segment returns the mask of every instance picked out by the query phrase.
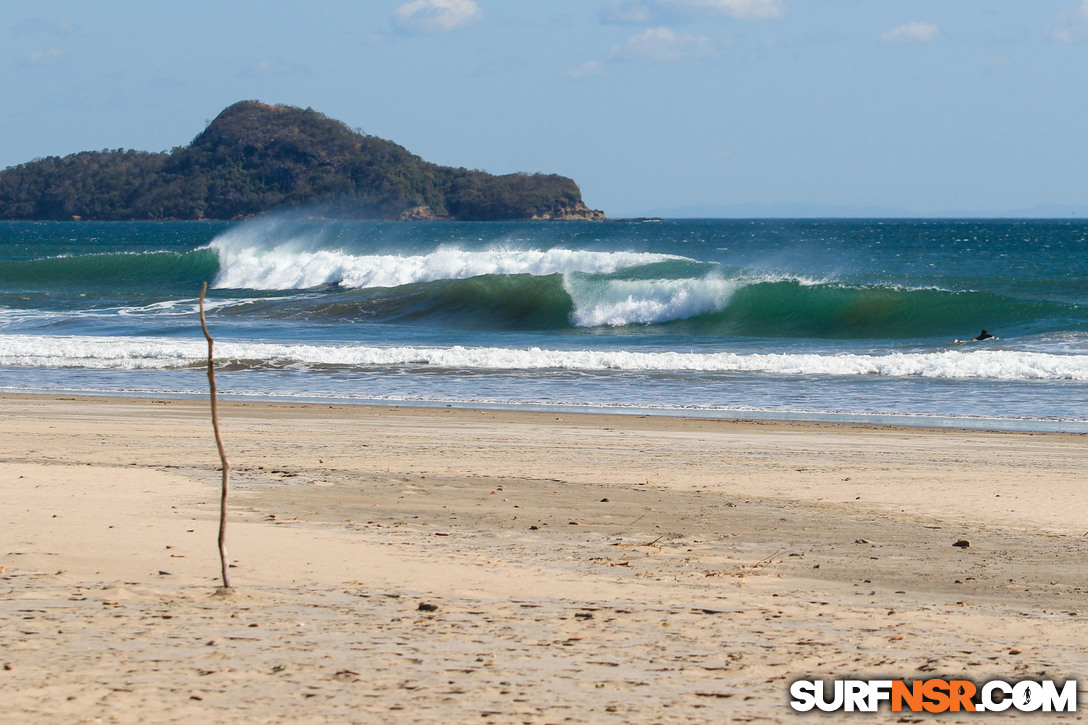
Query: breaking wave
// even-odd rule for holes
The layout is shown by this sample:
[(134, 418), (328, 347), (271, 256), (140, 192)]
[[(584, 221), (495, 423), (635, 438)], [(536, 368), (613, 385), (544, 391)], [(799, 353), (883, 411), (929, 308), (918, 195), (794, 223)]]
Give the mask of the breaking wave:
[[(218, 364), (231, 370), (288, 368), (312, 370), (431, 368), (437, 371), (608, 371), (671, 374), (694, 373), (759, 373), (779, 375), (864, 376), (1015, 380), (1088, 380), (1088, 356), (994, 350), (950, 351), (870, 355), (860, 354), (767, 354), (648, 352), (621, 350), (567, 350), (534, 348), (373, 346), (218, 342), (216, 347)], [(205, 365), (206, 348), (202, 341), (150, 338), (77, 337), (28, 335), (7, 335), (0, 337), (0, 366), (22, 367), (118, 369), (179, 369)]]
[(337, 249), (300, 250), (298, 243), (287, 243), (268, 248), (225, 236), (212, 242), (210, 248), (217, 252), (220, 268), (213, 286), (221, 288), (264, 290), (298, 290), (333, 285), (346, 289), (388, 288), (412, 284), (486, 276), (515, 275), (543, 276), (576, 272), (592, 274), (610, 274), (623, 269), (685, 259), (674, 255), (633, 252), (602, 252), (556, 248), (545, 250), (492, 249), (470, 250), (449, 246), (419, 254), (359, 254)]

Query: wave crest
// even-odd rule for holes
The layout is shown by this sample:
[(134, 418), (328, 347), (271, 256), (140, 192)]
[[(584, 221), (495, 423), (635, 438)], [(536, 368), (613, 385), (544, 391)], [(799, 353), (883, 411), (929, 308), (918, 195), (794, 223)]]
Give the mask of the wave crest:
[(684, 259), (673, 255), (636, 252), (602, 252), (556, 248), (544, 250), (497, 248), (481, 250), (468, 250), (455, 246), (445, 246), (426, 253), (411, 255), (387, 254), (357, 254), (338, 249), (307, 250), (289, 242), (267, 247), (227, 234), (213, 241), (210, 246), (219, 256), (220, 270), (212, 286), (220, 288), (270, 290), (305, 289), (331, 285), (352, 289), (389, 288), (411, 284), (494, 275), (520, 275), (543, 276), (577, 272), (591, 274), (610, 274), (622, 269)]

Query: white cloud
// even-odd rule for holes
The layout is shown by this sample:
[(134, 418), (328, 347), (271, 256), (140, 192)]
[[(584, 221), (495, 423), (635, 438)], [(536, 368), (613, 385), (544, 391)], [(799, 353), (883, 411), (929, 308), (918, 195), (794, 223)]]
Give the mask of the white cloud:
[(913, 22), (896, 27), (886, 32), (881, 35), (881, 40), (886, 43), (922, 43), (934, 41), (940, 35), (940, 29), (936, 24), (920, 22)]
[(775, 19), (783, 17), (786, 12), (783, 0), (611, 0), (602, 13), (602, 17), (608, 22), (628, 24), (642, 24), (690, 22), (723, 16), (738, 19)]
[(1062, 13), (1059, 17), (1061, 25), (1050, 32), (1052, 37), (1059, 42), (1070, 43), (1078, 41), (1088, 37), (1088, 0), (1082, 0), (1081, 4), (1074, 10)]
[(402, 32), (417, 34), (426, 34), (445, 33), (475, 22), (482, 17), (482, 12), (474, 0), (414, 0), (400, 6), (394, 11), (392, 20), (395, 27)]
[(695, 12), (703, 12), (720, 13), (741, 19), (776, 19), (785, 16), (785, 8), (781, 0), (671, 0), (672, 4), (681, 6)]
[(28, 64), (32, 66), (53, 66), (61, 64), (67, 61), (69, 57), (68, 53), (62, 49), (57, 47), (51, 47), (51, 48), (34, 50), (27, 58)]
[(612, 0), (607, 7), (602, 10), (601, 15), (606, 22), (622, 24), (644, 24), (652, 22), (651, 3), (644, 0)]
[(646, 60), (658, 62), (671, 62), (689, 58), (704, 57), (717, 54), (716, 44), (710, 38), (683, 34), (666, 27), (648, 28), (642, 33), (631, 38), (624, 44), (615, 48), (610, 57), (621, 60)]
[(605, 68), (603, 62), (596, 60), (591, 60), (583, 64), (569, 73), (570, 77), (577, 79), (604, 75)]

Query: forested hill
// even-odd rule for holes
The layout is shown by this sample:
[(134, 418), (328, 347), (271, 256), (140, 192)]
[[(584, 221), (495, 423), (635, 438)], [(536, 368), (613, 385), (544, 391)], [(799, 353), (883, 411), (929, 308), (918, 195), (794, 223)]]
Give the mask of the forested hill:
[(603, 213), (586, 208), (574, 180), (557, 175), (529, 174), (498, 175), (429, 163), (393, 142), (356, 132), (314, 110), (244, 101), (228, 107), (187, 146), (160, 153), (125, 150), (105, 150), (39, 159), (0, 171), (0, 220), (157, 220), (240, 219), (277, 208), (318, 205), (323, 215), (360, 219), (443, 219), (466, 220), (603, 219)]

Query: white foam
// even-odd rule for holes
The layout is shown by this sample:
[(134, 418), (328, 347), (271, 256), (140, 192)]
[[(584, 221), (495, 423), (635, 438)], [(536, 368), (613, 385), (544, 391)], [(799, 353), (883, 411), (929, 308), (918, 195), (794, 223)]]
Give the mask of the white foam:
[(546, 250), (525, 250), (500, 248), (472, 251), (452, 246), (417, 255), (373, 254), (355, 254), (335, 249), (312, 249), (298, 240), (267, 247), (247, 237), (228, 233), (210, 242), (210, 247), (218, 252), (220, 269), (213, 286), (221, 288), (273, 290), (304, 289), (333, 284), (348, 288), (394, 287), (407, 284), (448, 279), (464, 279), (478, 276), (524, 274), (538, 276), (576, 272), (608, 274), (621, 269), (683, 258), (672, 255), (632, 252), (599, 252), (558, 248)]
[[(952, 351), (932, 353), (896, 353), (884, 355), (752, 354), (714, 353), (644, 352), (621, 350), (547, 350), (538, 348), (452, 347), (379, 347), (365, 346), (216, 342), (216, 355), (219, 362), (286, 367), (342, 366), (351, 368), (422, 367), (457, 370), (524, 371), (552, 370), (717, 373), (756, 373), (788, 375), (916, 377), (958, 379), (1037, 380), (1088, 381), (1088, 356), (1009, 351)], [(123, 369), (165, 369), (198, 366), (206, 360), (206, 346), (202, 339), (0, 335), (0, 365), (17, 367)]]
[[(195, 299), (190, 298), (157, 302), (146, 305), (96, 309), (83, 314), (92, 315), (149, 316), (160, 317), (187, 316), (199, 314), (199, 298)], [(205, 311), (221, 310), (241, 306), (261, 301), (266, 298), (206, 298), (204, 302)]]
[(701, 279), (613, 280), (586, 280), (567, 274), (564, 278), (564, 287), (575, 305), (571, 323), (581, 327), (608, 326), (622, 326), (632, 324), (651, 324), (689, 318), (723, 309), (728, 303), (734, 292), (745, 283), (737, 280), (725, 280), (713, 275)]
[(207, 353), (206, 345), (196, 341), (148, 338), (19, 335), (0, 335), (0, 365), (18, 367), (60, 368), (67, 367), (103, 369), (163, 369), (184, 367), (195, 364)]
[[(32, 323), (42, 324), (50, 321), (69, 320), (77, 318), (85, 321), (92, 318), (106, 319), (118, 316), (123, 317), (177, 317), (196, 316), (199, 311), (199, 303), (197, 298), (190, 298), (157, 302), (143, 305), (116, 307), (103, 307), (77, 311), (65, 310), (18, 309), (0, 306), (0, 327), (11, 327), (19, 324)], [(220, 310), (261, 301), (266, 298), (218, 299), (209, 297), (205, 302), (205, 311)]]

